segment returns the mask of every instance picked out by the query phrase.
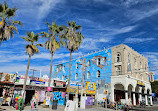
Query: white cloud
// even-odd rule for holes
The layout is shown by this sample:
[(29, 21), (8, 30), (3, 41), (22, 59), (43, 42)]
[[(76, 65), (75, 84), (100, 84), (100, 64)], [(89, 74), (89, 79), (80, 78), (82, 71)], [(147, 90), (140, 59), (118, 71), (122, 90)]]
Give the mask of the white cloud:
[(124, 42), (125, 43), (137, 43), (146, 42), (149, 41), (147, 42), (155, 40), (155, 38), (126, 38)]
[(80, 48), (90, 50), (98, 49), (97, 43), (103, 43), (101, 44), (109, 42), (111, 39), (112, 38), (85, 38), (83, 41), (83, 43)]
[[(18, 55), (12, 54), (11, 55), (9, 51), (9, 53), (5, 52), (7, 53), (0, 53), (0, 62), (6, 62), (19, 61), (23, 61), (28, 60), (28, 55), (22, 55), (16, 54)], [(50, 53), (42, 53), (38, 54), (35, 54), (35, 55), (30, 58), (32, 59), (43, 59), (50, 60), (51, 58), (51, 57)], [(55, 53), (53, 57), (54, 61), (56, 59), (63, 59), (68, 57), (71, 55), (68, 53)], [(82, 52), (77, 52), (79, 53), (75, 52), (72, 54), (72, 58), (73, 56), (74, 58), (78, 56), (81, 56), (82, 54)]]
[(157, 68), (158, 64), (158, 52), (144, 52), (143, 55), (148, 58), (149, 63), (150, 67), (150, 69), (149, 67), (150, 71), (155, 72), (156, 75), (158, 75), (157, 71), (158, 73), (158, 66)]
[(12, 1), (13, 4), (11, 5), (17, 5), (15, 6), (19, 8), (18, 13), (18, 15), (19, 19), (21, 15), (24, 15), (25, 17), (32, 18), (34, 20), (40, 20), (46, 17), (53, 8), (55, 8), (58, 3), (63, 2), (62, 0), (16, 0)]

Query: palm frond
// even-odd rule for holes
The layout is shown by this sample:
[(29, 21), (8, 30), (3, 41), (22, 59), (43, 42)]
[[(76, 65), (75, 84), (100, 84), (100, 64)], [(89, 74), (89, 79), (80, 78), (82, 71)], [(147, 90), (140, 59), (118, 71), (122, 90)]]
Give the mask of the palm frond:
[(7, 17), (10, 17), (15, 16), (15, 12), (17, 11), (17, 8), (9, 8), (6, 13), (7, 13)]
[(17, 25), (22, 25), (24, 24), (20, 21), (13, 21), (13, 25), (19, 24)]
[(41, 37), (49, 37), (49, 34), (46, 32), (42, 32), (40, 33)]
[(37, 44), (35, 45), (43, 47), (45, 45), (41, 44)]
[(3, 6), (4, 5), (0, 4), (0, 12), (3, 12), (4, 8), (3, 10)]
[(3, 6), (4, 10), (7, 10), (8, 9), (8, 5), (4, 0), (4, 5)]
[(8, 27), (10, 28), (9, 29), (13, 31), (14, 30), (18, 33), (17, 27), (16, 27), (12, 25)]

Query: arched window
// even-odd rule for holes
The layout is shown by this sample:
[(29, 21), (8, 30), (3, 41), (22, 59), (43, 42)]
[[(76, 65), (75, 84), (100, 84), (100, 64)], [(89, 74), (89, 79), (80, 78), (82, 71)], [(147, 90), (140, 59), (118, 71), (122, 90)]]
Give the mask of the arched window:
[(91, 78), (90, 77), (90, 72), (88, 71), (87, 75), (87, 79)]
[(117, 66), (116, 68), (116, 72), (117, 76), (120, 75), (121, 75), (121, 66)]
[(137, 65), (136, 58), (134, 56), (134, 65), (136, 68)]
[(78, 62), (76, 65), (76, 69), (78, 69)]
[(59, 69), (57, 66), (57, 71), (58, 73)]
[(62, 77), (62, 80), (64, 80), (64, 74)]
[(116, 60), (116, 62), (121, 62), (121, 54), (119, 53), (117, 53)]
[(142, 62), (140, 60), (140, 69), (142, 69)]
[(75, 78), (76, 79), (78, 79), (78, 73), (76, 73)]
[(98, 59), (98, 64), (99, 66), (101, 61), (99, 57)]
[(128, 72), (131, 71), (131, 65), (132, 64), (128, 63)]
[(97, 73), (97, 77), (100, 77), (100, 71), (98, 69)]
[(63, 66), (63, 72), (65, 72), (65, 66)]
[(147, 64), (145, 62), (145, 70), (147, 70)]
[(92, 65), (90, 63), (90, 59), (88, 62), (88, 66)]
[(128, 55), (128, 63), (130, 63), (130, 52)]

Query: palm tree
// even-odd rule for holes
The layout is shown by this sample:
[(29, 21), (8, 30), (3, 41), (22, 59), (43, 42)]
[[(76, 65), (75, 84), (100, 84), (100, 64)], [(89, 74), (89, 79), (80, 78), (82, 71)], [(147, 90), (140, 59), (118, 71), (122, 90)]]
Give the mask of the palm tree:
[(79, 47), (82, 43), (82, 41), (84, 38), (84, 37), (81, 33), (81, 25), (76, 25), (76, 22), (74, 21), (72, 22), (67, 22), (68, 26), (69, 27), (65, 27), (61, 38), (62, 38), (62, 40), (66, 48), (70, 51), (70, 55), (69, 68), (69, 74), (68, 89), (68, 100), (69, 98), (69, 91), (70, 87), (71, 73), (71, 57), (73, 52), (79, 49)]
[(28, 75), (29, 68), (31, 56), (32, 56), (36, 53), (39, 53), (39, 48), (38, 50), (37, 46), (44, 46), (41, 44), (36, 43), (38, 42), (39, 36), (37, 33), (35, 36), (34, 32), (28, 32), (27, 35), (27, 37), (21, 37), (26, 41), (30, 43), (31, 44), (27, 44), (25, 48), (26, 48), (26, 52), (29, 56), (28, 63), (27, 67), (26, 74), (23, 87), (23, 100), (24, 98), (24, 94), (26, 87), (26, 83)]
[(55, 23), (57, 22), (52, 22), (52, 24), (48, 23), (47, 23), (49, 30), (48, 28), (48, 33), (46, 32), (42, 32), (40, 33), (42, 38), (43, 37), (44, 37), (48, 39), (45, 43), (45, 48), (48, 49), (51, 55), (51, 62), (50, 69), (49, 82), (48, 87), (50, 87), (51, 78), (52, 72), (52, 66), (53, 60), (53, 56), (56, 50), (60, 48), (60, 42), (58, 42), (60, 36), (59, 36), (61, 32), (63, 29), (63, 27), (61, 26), (59, 26)]
[(18, 34), (18, 31), (16, 25), (22, 25), (22, 22), (18, 21), (15, 21), (14, 19), (15, 13), (16, 15), (17, 8), (9, 8), (6, 2), (3, 3), (5, 4), (0, 4), (0, 45), (2, 41), (6, 41), (14, 36), (14, 34), (15, 30)]

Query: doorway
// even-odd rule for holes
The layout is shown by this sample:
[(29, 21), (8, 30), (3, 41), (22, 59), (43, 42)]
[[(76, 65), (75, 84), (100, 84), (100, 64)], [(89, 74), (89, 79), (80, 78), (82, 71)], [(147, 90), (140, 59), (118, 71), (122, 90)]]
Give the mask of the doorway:
[(3, 88), (0, 88), (0, 97), (1, 97), (3, 92)]
[(35, 93), (35, 90), (26, 90), (25, 105), (30, 105), (30, 102), (32, 98)]

